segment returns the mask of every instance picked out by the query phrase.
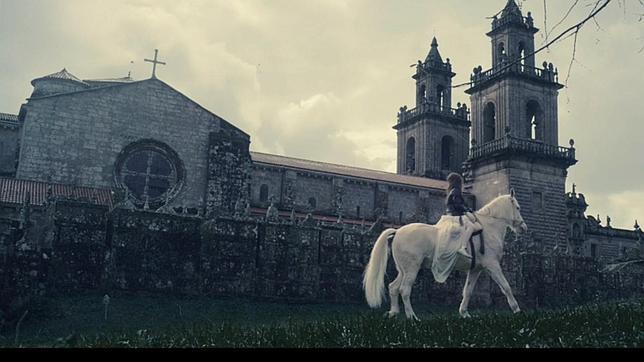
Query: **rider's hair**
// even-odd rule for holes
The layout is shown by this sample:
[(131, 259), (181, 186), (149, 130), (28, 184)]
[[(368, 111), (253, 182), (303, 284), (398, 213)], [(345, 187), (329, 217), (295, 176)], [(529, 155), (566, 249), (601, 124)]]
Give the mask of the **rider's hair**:
[(447, 191), (450, 192), (454, 189), (457, 189), (462, 190), (463, 182), (463, 177), (460, 175), (456, 173), (451, 173), (447, 178), (448, 186)]

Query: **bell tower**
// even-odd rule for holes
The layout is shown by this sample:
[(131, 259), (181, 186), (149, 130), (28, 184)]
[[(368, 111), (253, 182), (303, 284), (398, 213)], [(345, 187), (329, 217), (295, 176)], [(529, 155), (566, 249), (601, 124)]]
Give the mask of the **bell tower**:
[(444, 63), (438, 48), (438, 39), (433, 38), (429, 53), (424, 62), (419, 60), (416, 66), (416, 74), (412, 77), (416, 82), (416, 108), (410, 109), (406, 106), (402, 107), (398, 116), (398, 121), (394, 128), (397, 132), (398, 140), (398, 148), (397, 169), (400, 174), (443, 179), (451, 172), (460, 172), (462, 164), (467, 158), (469, 143), (469, 132), (470, 128), (469, 113), (467, 106), (458, 104), (456, 109), (452, 108), (452, 79), (456, 74), (452, 72), (452, 66), (448, 58)]
[(557, 108), (558, 92), (563, 86), (558, 83), (558, 73), (552, 64), (544, 62), (542, 68), (535, 67), (534, 50), (534, 35), (538, 32), (530, 13), (525, 18), (514, 0), (508, 1), (500, 16), (493, 19), (491, 32), (487, 34), (492, 40), (492, 68), (484, 71), (481, 66), (475, 68), (471, 77), (471, 87), (466, 92), (471, 96), (472, 110), (472, 144), (468, 160), (465, 165), (467, 185), (467, 190), (476, 196), (477, 207), (481, 207), (498, 196), (509, 193), (513, 187), (522, 208), (522, 214), (536, 242), (549, 246), (566, 243), (568, 233), (565, 185), (568, 168), (576, 163), (574, 141), (570, 140), (570, 148), (558, 147), (558, 121)]

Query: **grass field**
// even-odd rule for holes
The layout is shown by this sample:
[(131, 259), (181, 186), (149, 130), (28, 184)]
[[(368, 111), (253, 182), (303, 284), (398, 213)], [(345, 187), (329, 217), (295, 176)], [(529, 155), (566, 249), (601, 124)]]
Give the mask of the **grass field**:
[(235, 300), (213, 300), (206, 298), (190, 298), (119, 295), (111, 299), (106, 322), (101, 295), (90, 294), (71, 298), (55, 298), (27, 314), (16, 339), (16, 331), (6, 329), (0, 338), (0, 346), (7, 347), (167, 347), (190, 348), (195, 347), (274, 348), (289, 347), (294, 348), (395, 347), (427, 348), (436, 347), (511, 347), (515, 348), (564, 347), (644, 347), (644, 301), (638, 300), (617, 303), (595, 304), (566, 309), (546, 311), (528, 311), (516, 316), (504, 311), (474, 310), (475, 317), (470, 320), (459, 319), (455, 308), (434, 308), (418, 305), (417, 310), (423, 322), (413, 323), (401, 319), (387, 320), (382, 317), (385, 310), (372, 311), (362, 305), (347, 306), (327, 305), (294, 305), (252, 302)]

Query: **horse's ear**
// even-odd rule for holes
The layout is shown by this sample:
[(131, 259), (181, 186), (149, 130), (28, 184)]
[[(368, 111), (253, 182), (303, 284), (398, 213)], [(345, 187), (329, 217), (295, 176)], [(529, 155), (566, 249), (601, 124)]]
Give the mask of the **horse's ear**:
[(513, 188), (511, 188), (510, 193), (511, 197), (514, 198), (515, 196), (515, 192)]

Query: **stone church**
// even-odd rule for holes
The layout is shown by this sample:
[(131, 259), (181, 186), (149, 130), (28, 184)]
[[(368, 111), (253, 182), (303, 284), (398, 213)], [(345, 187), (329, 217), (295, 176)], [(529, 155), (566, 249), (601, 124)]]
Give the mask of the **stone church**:
[(492, 69), (474, 68), (468, 93), (471, 97), (471, 106), (452, 103), (454, 68), (440, 53), (438, 41), (434, 38), (425, 61), (419, 61), (414, 76), (416, 91), (415, 107), (401, 106), (393, 127), (398, 137), (397, 174), (249, 151), (251, 136), (197, 103), (155, 76), (145, 80), (126, 78), (92, 80), (79, 78), (65, 69), (32, 81), (33, 91), (17, 114), (0, 114), (0, 217), (8, 217), (25, 202), (39, 208), (49, 196), (77, 197), (96, 204), (144, 211), (149, 213), (190, 215), (206, 219), (241, 212), (261, 219), (271, 212), (280, 219), (311, 217), (319, 223), (372, 224), (378, 220), (395, 226), (415, 222), (435, 223), (444, 212), (445, 178), (450, 171), (464, 174), (468, 201), (474, 209), (515, 188), (533, 242), (545, 248), (565, 248), (570, 255), (616, 258), (640, 247), (641, 230), (618, 230), (585, 213), (588, 206), (583, 195), (565, 190), (567, 170), (577, 163), (573, 141), (566, 147), (558, 146), (558, 72), (550, 62), (538, 63), (534, 56), (536, 27), (530, 13), (525, 16), (513, 0), (509, 0), (505, 8), (493, 19), (491, 29)]

